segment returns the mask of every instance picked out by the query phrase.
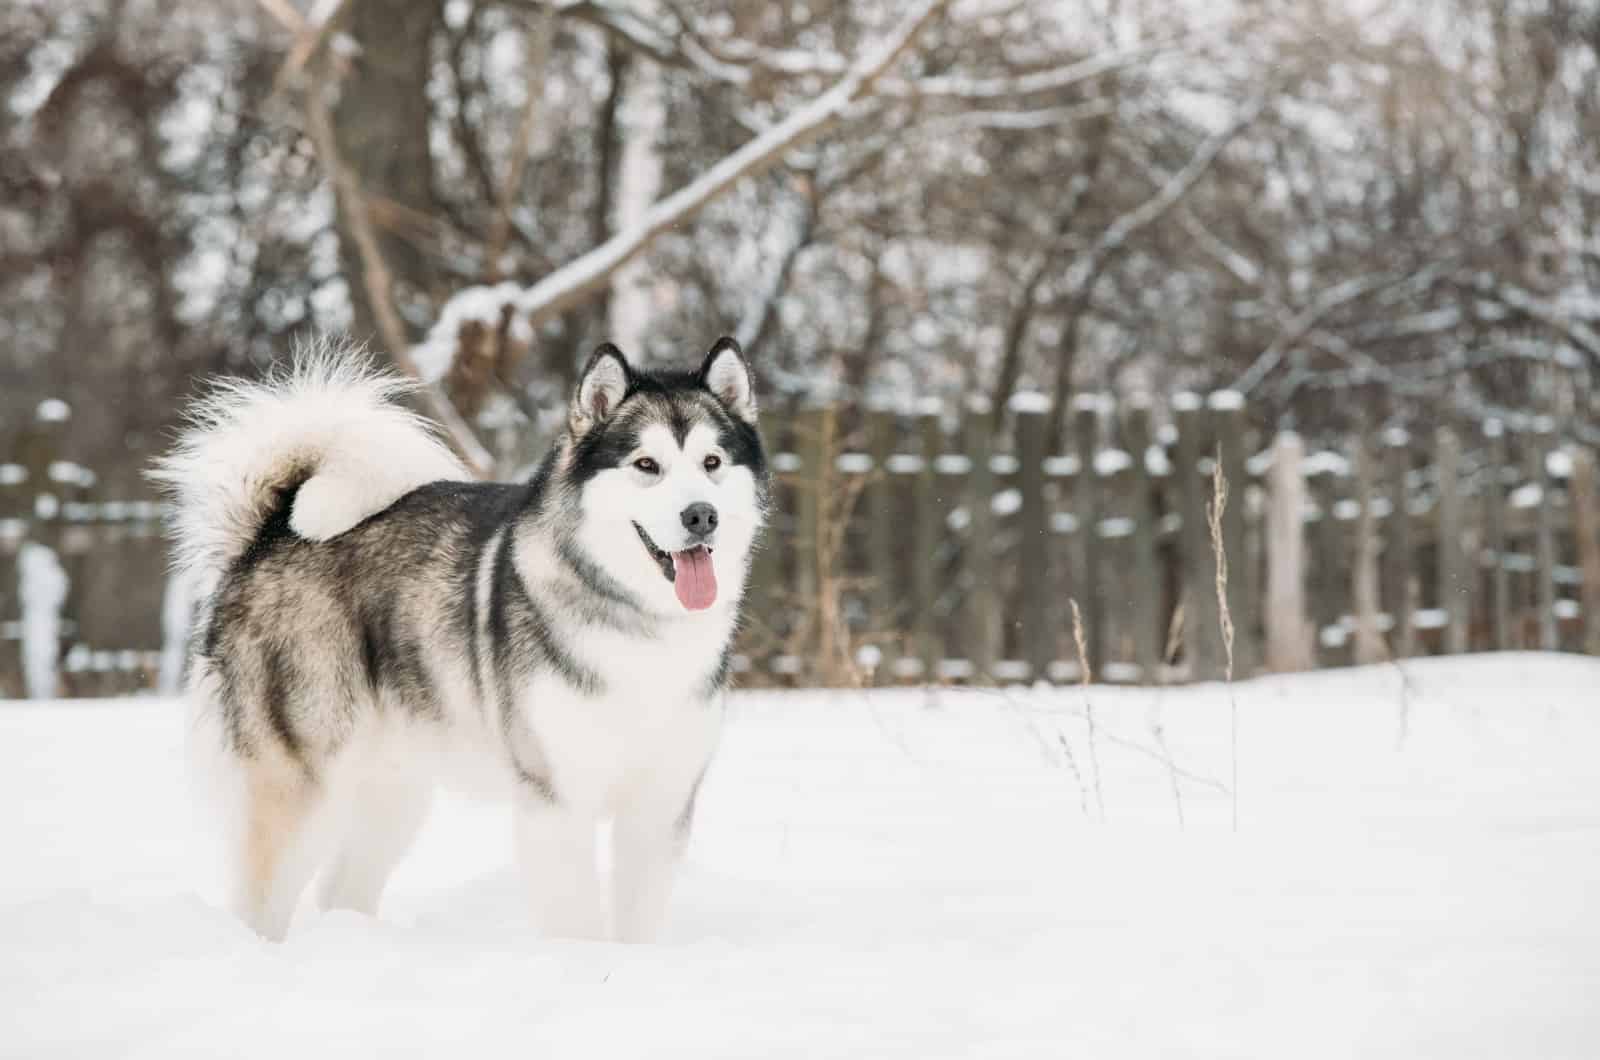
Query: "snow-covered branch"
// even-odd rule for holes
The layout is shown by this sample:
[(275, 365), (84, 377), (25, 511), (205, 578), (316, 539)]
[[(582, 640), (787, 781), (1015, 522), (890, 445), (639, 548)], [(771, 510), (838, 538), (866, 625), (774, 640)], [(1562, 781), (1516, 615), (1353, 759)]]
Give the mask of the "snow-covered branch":
[(1226, 126), (1205, 140), (1181, 169), (1176, 173), (1153, 195), (1133, 210), (1117, 218), (1097, 242), (1090, 254), (1101, 256), (1119, 249), (1128, 239), (1166, 214), (1191, 190), (1234, 138), (1260, 115), (1265, 106), (1268, 93), (1263, 91), (1251, 97)]
[[(662, 24), (624, 4), (603, 0), (514, 0), (521, 7), (552, 12), (596, 27), (661, 65), (691, 69), (713, 81), (745, 89), (758, 77), (780, 80), (846, 76), (853, 68), (849, 57), (832, 51), (775, 48), (742, 39), (718, 39), (699, 33), (688, 17), (679, 13), (676, 26)], [(922, 78), (883, 77), (873, 90), (876, 96), (898, 99), (945, 99), (969, 102), (998, 102), (1065, 89), (1239, 30), (1239, 19), (1229, 17), (1122, 48), (1106, 50), (1084, 59), (1022, 73), (981, 76), (941, 75)], [(993, 16), (993, 12), (971, 11), (952, 15), (963, 22)]]
[(1600, 362), (1600, 333), (1583, 321), (1556, 305), (1514, 284), (1496, 279), (1481, 279), (1471, 286), (1480, 296), (1491, 299), (1553, 330), (1596, 362)]
[(1014, 131), (1060, 130), (1065, 126), (1074, 122), (1111, 116), (1114, 112), (1114, 104), (1107, 100), (1092, 100), (1082, 104), (1022, 110), (1004, 109), (983, 109), (933, 116), (918, 126), (925, 133), (974, 129)]
[(953, 99), (968, 101), (995, 101), (1062, 90), (1148, 61), (1160, 55), (1182, 50), (1204, 40), (1237, 28), (1237, 22), (1214, 22), (1185, 33), (1125, 48), (1107, 50), (1085, 59), (1056, 67), (1022, 74), (988, 77), (936, 76), (908, 80), (887, 78), (876, 91), (879, 95), (892, 98)]
[(1274, 340), (1234, 382), (1230, 388), (1245, 395), (1254, 390), (1260, 383), (1308, 333), (1329, 315), (1345, 305), (1402, 281), (1412, 274), (1381, 273), (1354, 277), (1325, 290), (1289, 322)]
[(775, 267), (742, 318), (736, 331), (736, 337), (745, 349), (755, 349), (769, 328), (796, 261), (811, 239), (816, 215), (814, 191), (799, 200), (789, 216), (775, 220), (775, 228), (788, 230), (781, 233), (785, 245)]
[[(528, 328), (535, 328), (605, 286), (614, 272), (646, 249), (660, 234), (687, 221), (739, 181), (767, 170), (791, 150), (809, 143), (839, 122), (852, 105), (872, 91), (874, 85), (906, 50), (923, 27), (949, 4), (950, 0), (924, 0), (882, 42), (872, 49), (832, 88), (729, 155), (680, 190), (659, 201), (635, 224), (518, 294), (512, 304)], [(459, 319), (448, 303), (427, 338), (411, 354), (418, 364), (447, 366), (458, 335), (441, 327)], [(485, 290), (474, 287), (455, 296), (485, 302)], [(497, 314), (500, 306), (486, 306)]]

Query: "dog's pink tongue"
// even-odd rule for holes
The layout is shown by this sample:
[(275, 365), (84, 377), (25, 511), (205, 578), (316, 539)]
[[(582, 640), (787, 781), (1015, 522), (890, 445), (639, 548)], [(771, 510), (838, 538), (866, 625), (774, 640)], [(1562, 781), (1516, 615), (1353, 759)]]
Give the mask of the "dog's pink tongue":
[(675, 569), (674, 587), (679, 600), (687, 610), (696, 611), (709, 608), (716, 600), (717, 584), (710, 553), (706, 548), (696, 548), (672, 553)]

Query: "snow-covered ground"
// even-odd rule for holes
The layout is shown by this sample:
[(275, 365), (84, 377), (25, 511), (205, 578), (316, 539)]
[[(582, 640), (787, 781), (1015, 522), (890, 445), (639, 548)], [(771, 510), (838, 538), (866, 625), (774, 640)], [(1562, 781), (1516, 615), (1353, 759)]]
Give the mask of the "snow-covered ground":
[[(1600, 661), (1519, 654), (1246, 682), (1238, 687), (1238, 829), (1230, 827), (1230, 707), (1225, 689), (1089, 690), (1099, 736), (1091, 755), (1081, 690), (736, 696), (723, 751), (701, 798), (702, 814), (666, 943), (648, 947), (536, 940), (524, 928), (501, 809), (446, 803), (397, 878), (380, 920), (305, 911), (287, 944), (262, 943), (211, 904), (183, 792), (180, 710), (170, 701), (0, 705), (0, 1055), (7, 1057), (382, 1056), (919, 1057), (1598, 1057), (1600, 1046)], [(1151, 723), (1159, 721), (1178, 773), (1167, 768)], [(1097, 760), (1104, 821), (1093, 789)]]

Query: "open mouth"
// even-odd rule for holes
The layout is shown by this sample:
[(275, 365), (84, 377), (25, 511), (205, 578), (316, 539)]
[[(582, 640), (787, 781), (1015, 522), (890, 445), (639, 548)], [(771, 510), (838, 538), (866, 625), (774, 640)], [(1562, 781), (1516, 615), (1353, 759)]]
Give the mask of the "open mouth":
[(634, 527), (642, 543), (667, 580), (673, 584), (677, 597), (686, 610), (695, 611), (707, 609), (716, 601), (717, 583), (711, 559), (712, 549), (706, 545), (697, 545), (688, 549), (672, 552), (660, 549), (642, 526), (635, 522)]

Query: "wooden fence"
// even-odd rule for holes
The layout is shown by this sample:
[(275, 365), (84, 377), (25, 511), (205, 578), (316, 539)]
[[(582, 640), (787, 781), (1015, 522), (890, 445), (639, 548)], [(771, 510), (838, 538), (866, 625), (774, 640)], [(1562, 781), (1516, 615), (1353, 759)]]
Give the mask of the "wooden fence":
[(1004, 436), (995, 436), (990, 410), (976, 405), (955, 414), (933, 405), (912, 413), (810, 407), (769, 416), (766, 428), (780, 484), (769, 549), (758, 560), (741, 662), (749, 682), (1073, 681), (1081, 675), (1069, 601), (1080, 604), (1088, 665), (1097, 681), (1144, 682), (1220, 679), (1228, 666), (1217, 603), (1216, 556), (1208, 514), (1218, 462), (1229, 493), (1217, 527), (1227, 561), (1234, 675), (1501, 648), (1600, 651), (1600, 534), (1593, 455), (1560, 439), (1548, 420), (1444, 426), (1424, 437), (1391, 430), (1354, 439), (1339, 451), (1308, 451), (1292, 433), (1257, 439), (1236, 393), (1177, 394), (1165, 408), (1084, 395), (1067, 411), (1064, 451), (1047, 452), (1051, 409), (1038, 395), (1014, 402)]
[(143, 482), (107, 483), (70, 458), (70, 410), (61, 402), (45, 401), (34, 420), (10, 438), (9, 450), (0, 452), (0, 698), (23, 694), (21, 573), (24, 549), (31, 544), (47, 547), (67, 580), (59, 627), (58, 690), (62, 695), (109, 695), (154, 688), (161, 664), (163, 599), (167, 580), (166, 546), (163, 537), (163, 507), (150, 497)]
[[(777, 494), (767, 546), (758, 554), (736, 665), (745, 684), (1073, 681), (1081, 676), (1069, 601), (1080, 605), (1087, 659), (1096, 681), (1145, 682), (1219, 679), (1228, 665), (1217, 605), (1216, 556), (1208, 514), (1218, 464), (1229, 493), (1216, 528), (1227, 559), (1234, 676), (1429, 654), (1514, 648), (1600, 651), (1600, 533), (1594, 456), (1562, 441), (1548, 421), (1441, 426), (1425, 438), (1392, 430), (1358, 438), (1340, 451), (1308, 451), (1293, 434), (1257, 440), (1236, 394), (1178, 395), (1164, 408), (1085, 395), (1068, 410), (1063, 451), (1049, 452), (1050, 410), (1036, 394), (1017, 399), (998, 434), (988, 409), (810, 407), (772, 410), (764, 417)], [(21, 692), (16, 558), (26, 540), (54, 549), (70, 580), (59, 652), (63, 694), (107, 694), (154, 686), (161, 657), (165, 567), (158, 503), (112, 493), (62, 455), (67, 432), (60, 410), (44, 409), (0, 466), (0, 695)]]

